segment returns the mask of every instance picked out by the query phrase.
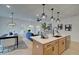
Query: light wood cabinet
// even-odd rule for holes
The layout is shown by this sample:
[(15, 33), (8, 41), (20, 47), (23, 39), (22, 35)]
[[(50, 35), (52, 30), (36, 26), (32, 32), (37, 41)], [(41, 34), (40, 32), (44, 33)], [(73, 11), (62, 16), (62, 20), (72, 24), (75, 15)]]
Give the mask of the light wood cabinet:
[(33, 41), (33, 45), (32, 54), (35, 55), (43, 55), (43, 45), (40, 43), (34, 40)]
[(66, 48), (67, 50), (70, 46), (71, 42), (71, 37), (70, 36), (66, 36), (66, 42), (65, 40), (66, 44), (66, 46), (65, 44)]
[[(65, 47), (67, 47), (66, 43), (67, 44), (66, 42), (69, 42), (66, 40), (70, 37), (66, 36), (66, 37), (60, 38), (56, 40), (54, 40), (50, 42), (43, 44), (35, 40), (33, 40), (33, 45), (32, 54), (35, 55), (58, 55), (59, 53), (59, 55), (63, 53), (66, 49), (69, 49)], [(45, 40), (44, 38), (43, 41)]]
[(58, 40), (52, 41), (54, 42), (50, 42), (46, 44), (44, 44), (44, 45), (34, 40), (33, 42), (33, 46), (32, 53), (34, 55), (44, 55), (42, 54), (47, 55), (57, 55), (58, 53)]
[(59, 39), (59, 45), (58, 43), (59, 47), (59, 53), (60, 55), (63, 51), (64, 53), (65, 47), (65, 39), (67, 38), (63, 38)]
[(56, 40), (54, 41), (44, 45), (44, 54), (49, 55), (55, 54), (53, 55), (58, 54), (58, 40)]
[(44, 48), (44, 55), (51, 55), (52, 53), (51, 54), (52, 50), (52, 46), (47, 47), (49, 48)]
[(52, 47), (52, 54), (54, 55), (58, 55), (58, 39), (56, 42)]

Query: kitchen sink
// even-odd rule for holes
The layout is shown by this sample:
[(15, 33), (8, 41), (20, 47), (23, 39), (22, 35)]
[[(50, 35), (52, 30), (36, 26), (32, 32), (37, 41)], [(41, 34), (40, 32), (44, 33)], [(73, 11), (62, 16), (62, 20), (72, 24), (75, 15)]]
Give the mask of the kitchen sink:
[(54, 35), (56, 36), (52, 36), (58, 38), (63, 36), (58, 35)]

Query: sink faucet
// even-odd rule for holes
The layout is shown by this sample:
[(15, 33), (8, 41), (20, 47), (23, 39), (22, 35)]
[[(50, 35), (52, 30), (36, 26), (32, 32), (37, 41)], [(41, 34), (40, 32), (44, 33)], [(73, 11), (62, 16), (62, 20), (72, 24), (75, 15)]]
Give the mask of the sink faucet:
[(58, 35), (59, 33), (58, 28), (56, 27), (54, 27), (53, 30), (53, 36), (55, 36), (55, 30)]

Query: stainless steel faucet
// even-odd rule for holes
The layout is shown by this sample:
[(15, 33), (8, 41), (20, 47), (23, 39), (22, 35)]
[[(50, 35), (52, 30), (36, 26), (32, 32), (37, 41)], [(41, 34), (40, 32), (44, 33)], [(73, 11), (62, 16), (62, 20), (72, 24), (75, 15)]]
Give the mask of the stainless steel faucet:
[(59, 33), (58, 29), (59, 28), (55, 27), (53, 29), (53, 36), (55, 36), (55, 31), (56, 31), (58, 35)]

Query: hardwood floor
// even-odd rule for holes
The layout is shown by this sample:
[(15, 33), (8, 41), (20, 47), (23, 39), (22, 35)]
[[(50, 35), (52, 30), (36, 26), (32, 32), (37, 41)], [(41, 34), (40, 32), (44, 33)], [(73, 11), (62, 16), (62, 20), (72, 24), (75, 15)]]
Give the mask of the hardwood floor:
[[(29, 47), (22, 49), (18, 49), (11, 52), (4, 54), (7, 55), (32, 55), (32, 42), (30, 42), (28, 43)], [(69, 49), (68, 49), (61, 55), (79, 55), (79, 42), (76, 42), (72, 41)]]

